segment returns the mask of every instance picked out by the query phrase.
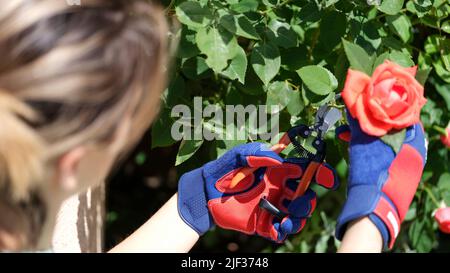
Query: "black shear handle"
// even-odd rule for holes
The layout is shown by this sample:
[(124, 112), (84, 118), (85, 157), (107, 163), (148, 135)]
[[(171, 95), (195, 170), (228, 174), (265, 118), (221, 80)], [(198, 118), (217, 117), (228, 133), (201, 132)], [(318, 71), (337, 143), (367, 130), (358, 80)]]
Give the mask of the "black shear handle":
[(259, 206), (260, 208), (264, 209), (274, 216), (281, 220), (285, 218), (285, 217), (289, 215), (281, 211), (275, 206), (271, 203), (264, 197), (260, 199)]

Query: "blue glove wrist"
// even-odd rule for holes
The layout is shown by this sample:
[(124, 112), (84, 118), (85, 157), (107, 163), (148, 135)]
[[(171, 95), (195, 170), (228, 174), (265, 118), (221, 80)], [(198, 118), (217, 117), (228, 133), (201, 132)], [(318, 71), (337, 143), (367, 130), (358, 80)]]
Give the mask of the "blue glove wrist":
[(382, 193), (377, 185), (372, 184), (364, 185), (356, 185), (350, 188), (348, 193), (348, 197), (343, 209), (337, 221), (336, 232), (336, 239), (342, 240), (346, 230), (347, 226), (350, 222), (363, 217), (368, 217), (375, 225), (381, 233), (383, 240), (383, 245), (387, 248), (389, 240), (389, 233), (387, 228), (383, 221), (378, 216), (373, 213), (381, 197), (388, 200), (388, 197), (383, 194)]
[(369, 218), (372, 222), (378, 229), (381, 234), (383, 241), (383, 248), (386, 249), (388, 248), (388, 243), (390, 238), (388, 229), (387, 228), (383, 221), (378, 216), (373, 213), (369, 215)]
[(203, 168), (199, 168), (183, 175), (180, 179), (178, 186), (178, 211), (180, 216), (187, 225), (188, 225), (200, 235), (206, 233), (209, 229), (213, 227), (214, 223), (207, 206), (207, 202), (204, 179), (202, 174)]

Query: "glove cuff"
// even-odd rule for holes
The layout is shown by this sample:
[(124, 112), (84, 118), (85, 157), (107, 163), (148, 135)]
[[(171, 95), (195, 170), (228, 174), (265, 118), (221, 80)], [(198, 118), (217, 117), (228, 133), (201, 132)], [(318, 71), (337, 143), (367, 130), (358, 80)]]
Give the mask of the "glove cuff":
[(336, 233), (336, 238), (342, 240), (348, 224), (350, 222), (363, 217), (368, 217), (378, 229), (383, 239), (384, 247), (392, 248), (400, 228), (400, 222), (397, 211), (388, 197), (380, 191), (376, 185), (359, 185), (349, 189), (347, 200), (337, 222)]
[(208, 209), (205, 189), (205, 185), (202, 173), (202, 168), (198, 168), (183, 175), (180, 179), (178, 186), (178, 211), (180, 216), (187, 225), (188, 225), (200, 235), (202, 235), (208, 231), (214, 224)]

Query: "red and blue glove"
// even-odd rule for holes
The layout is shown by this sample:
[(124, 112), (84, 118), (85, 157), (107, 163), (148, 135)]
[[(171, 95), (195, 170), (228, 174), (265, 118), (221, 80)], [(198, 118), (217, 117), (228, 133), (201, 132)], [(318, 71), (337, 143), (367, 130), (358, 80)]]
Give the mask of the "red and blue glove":
[[(217, 160), (207, 163), (202, 167), (187, 173), (182, 176), (179, 183), (178, 200), (178, 208), (181, 218), (201, 236), (215, 224), (223, 228), (239, 231), (248, 234), (256, 234), (277, 242), (283, 242), (288, 235), (297, 233), (302, 229), (316, 207), (316, 193), (309, 189), (303, 196), (293, 199), (294, 193), (298, 185), (298, 181), (309, 163), (308, 159), (298, 158), (283, 159), (269, 148), (261, 143), (250, 143), (233, 148)], [(314, 179), (316, 183), (330, 189), (335, 189), (338, 184), (334, 169), (324, 163), (319, 168)], [(231, 180), (241, 167), (255, 167), (259, 168), (251, 175), (246, 177), (234, 188), (230, 188)], [(276, 218), (266, 210), (259, 207), (260, 198), (264, 198), (288, 215), (281, 219)]]
[(349, 126), (337, 128), (336, 133), (339, 138), (350, 141), (349, 154), (350, 158), (347, 197), (344, 207), (337, 221), (336, 238), (342, 239), (348, 223), (359, 218), (368, 217), (378, 228), (383, 238), (385, 247), (392, 247), (400, 230), (400, 226), (410, 206), (420, 181), (426, 160), (427, 147), (422, 125), (419, 123), (407, 128), (406, 137), (398, 155), (386, 144), (379, 138), (367, 135), (361, 129), (357, 120), (348, 115)]

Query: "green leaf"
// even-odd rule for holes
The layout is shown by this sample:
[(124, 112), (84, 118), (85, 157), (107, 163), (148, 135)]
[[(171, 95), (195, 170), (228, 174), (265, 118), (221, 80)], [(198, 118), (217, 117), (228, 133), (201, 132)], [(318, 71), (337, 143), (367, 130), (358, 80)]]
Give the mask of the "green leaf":
[(298, 90), (290, 92), (289, 104), (288, 102), (287, 109), (288, 111), (291, 116), (296, 116), (300, 114), (303, 111), (304, 107), (304, 103), (301, 97), (301, 95), (300, 91), (299, 92)]
[(381, 25), (379, 21), (369, 20), (364, 16), (357, 16), (350, 19), (350, 30), (349, 34), (354, 37), (354, 42), (363, 48), (367, 53), (372, 54), (376, 52), (382, 42), (381, 34), (380, 33), (383, 29), (383, 25)]
[(177, 57), (182, 58), (190, 58), (195, 56), (200, 53), (195, 41), (195, 32), (186, 28), (187, 27), (183, 27), (180, 34), (180, 40), (178, 48)]
[(281, 52), (281, 63), (283, 68), (289, 71), (293, 71), (294, 72), (301, 68), (302, 67), (308, 64), (308, 58), (307, 60), (308, 51), (306, 47), (307, 46), (301, 45), (300, 46), (287, 49), (283, 49), (279, 52)]
[(439, 59), (433, 63), (433, 66), (436, 72), (441, 79), (448, 83), (450, 83), (450, 71), (446, 70), (443, 63), (441, 59)]
[(302, 21), (311, 23), (319, 21), (321, 19), (320, 8), (317, 3), (316, 1), (308, 1), (308, 4), (307, 4), (301, 8), (300, 12), (298, 14), (298, 18)]
[(367, 75), (371, 75), (373, 63), (373, 58), (370, 57), (364, 49), (357, 45), (349, 42), (345, 40), (343, 40), (344, 49), (350, 64), (351, 68), (361, 71), (367, 74)]
[(243, 84), (245, 83), (245, 77), (247, 69), (247, 65), (248, 63), (246, 54), (244, 50), (240, 46), (236, 55), (231, 61), (230, 65), (223, 71), (222, 70), (221, 74), (231, 79), (232, 80), (239, 79), (237, 80)]
[(433, 219), (426, 214), (419, 217), (417, 217), (412, 223), (408, 233), (408, 237), (410, 238), (412, 246), (415, 249), (419, 252), (428, 252), (432, 249), (434, 240), (434, 236), (431, 223), (432, 223)]
[(277, 75), (280, 69), (281, 64), (281, 60), (280, 53), (276, 45), (272, 43), (261, 42), (257, 44), (254, 48), (252, 52), (251, 59), (251, 63), (254, 70), (257, 75), (263, 82), (267, 86), (272, 79)]
[(241, 83), (237, 82), (236, 86), (242, 93), (247, 94), (253, 96), (263, 97), (265, 93), (265, 88), (260, 79), (255, 72), (254, 69), (248, 69), (246, 74), (245, 81), (245, 85)]
[(203, 143), (203, 140), (183, 140), (180, 145), (177, 156), (176, 157), (176, 161), (175, 166), (177, 166), (181, 164), (193, 156), (198, 149), (200, 148)]
[(176, 14), (180, 22), (188, 26), (195, 28), (199, 28), (204, 27), (211, 23), (213, 16), (208, 7), (202, 7), (198, 2), (188, 1), (184, 2), (175, 8)]
[(422, 7), (419, 5), (418, 5), (413, 1), (408, 1), (406, 5), (407, 10), (412, 13), (417, 15), (419, 18), (423, 18), (427, 13), (431, 7), (431, 6), (428, 8)]
[(430, 54), (439, 53), (439, 47), (441, 39), (439, 36), (435, 35), (430, 35), (432, 36), (427, 37), (424, 47), (426, 53)]
[(384, 37), (382, 38), (382, 42), (384, 47), (386, 48), (390, 48), (392, 50), (402, 51), (406, 51), (407, 50), (405, 47), (404, 43), (398, 39), (394, 36), (392, 35), (388, 35), (390, 36)]
[(401, 14), (403, 15), (397, 15), (389, 16), (388, 15), (386, 19), (388, 24), (392, 31), (400, 37), (402, 41), (406, 43), (407, 42), (411, 39), (412, 35), (412, 27), (410, 19), (405, 15)]
[(432, 99), (428, 98), (427, 97), (427, 102), (423, 108), (422, 109), (421, 116), (421, 120), (423, 123), (425, 128), (430, 127), (434, 124), (440, 124), (441, 119), (443, 114), (443, 110), (439, 108), (437, 108), (436, 104)]
[(334, 66), (334, 74), (336, 77), (338, 81), (338, 90), (342, 90), (344, 86), (346, 77), (348, 72), (349, 64), (348, 60), (344, 51), (340, 50), (338, 57)]
[(229, 7), (233, 10), (240, 13), (244, 13), (257, 10), (259, 5), (259, 1), (257, 0), (243, 0), (238, 3), (233, 4)]
[(336, 89), (338, 85), (337, 79), (335, 77), (331, 72), (324, 68), (316, 65), (312, 65), (310, 66), (306, 66), (297, 71), (303, 82), (308, 88), (312, 92), (318, 95), (323, 96), (327, 95)]
[(443, 31), (450, 34), (450, 20), (445, 21), (443, 24), (442, 22), (441, 28)]
[(278, 21), (279, 20), (271, 20), (269, 24), (269, 28), (267, 32), (267, 37), (277, 45), (284, 48), (289, 48), (297, 46), (298, 42), (298, 37), (296, 32), (292, 30), (290, 25), (286, 23)]
[(441, 59), (443, 63), (446, 70), (450, 72), (450, 39), (445, 39), (441, 41), (441, 49), (440, 51), (441, 55)]
[(174, 121), (170, 116), (171, 111), (168, 109), (164, 109), (160, 114), (159, 118), (153, 123), (151, 132), (152, 136), (151, 141), (151, 148), (161, 147), (165, 147), (170, 146), (176, 142), (171, 135), (171, 128), (174, 123)]
[(389, 52), (385, 52), (383, 53), (376, 58), (373, 66), (373, 71), (386, 60), (389, 59)]
[(200, 56), (197, 56), (186, 60), (182, 62), (181, 70), (184, 76), (185, 75), (187, 78), (192, 79), (202, 79), (207, 77), (211, 75), (213, 73), (207, 73), (211, 71), (204, 58)]
[(258, 34), (250, 21), (246, 16), (242, 14), (240, 15), (236, 15), (226, 14), (220, 18), (220, 24), (226, 29), (232, 33), (236, 34), (236, 35), (251, 39), (259, 40), (260, 38)]
[(415, 64), (413, 61), (411, 56), (410, 55), (400, 51), (392, 51), (389, 56), (389, 59), (394, 62), (404, 67), (411, 67), (415, 65)]
[(425, 68), (427, 69), (418, 70), (415, 77), (418, 82), (423, 86), (424, 86), (432, 69), (430, 68)]
[(438, 94), (439, 93), (441, 95), (445, 102), (447, 107), (447, 110), (450, 111), (450, 85), (445, 83), (440, 80), (436, 80), (435, 78), (431, 77), (430, 79), (430, 83), (434, 86)]
[(430, 9), (433, 4), (434, 0), (413, 0), (415, 4), (421, 7), (425, 8), (429, 7), (430, 7)]
[(345, 14), (334, 10), (327, 13), (323, 18), (320, 25), (320, 32), (319, 41), (328, 51), (332, 51), (341, 41), (341, 37), (343, 37), (346, 31), (347, 24), (347, 20)]
[(404, 0), (383, 0), (380, 6), (378, 6), (378, 9), (384, 13), (391, 15), (395, 15), (396, 14), (402, 9), (404, 2)]
[(437, 185), (440, 191), (443, 191), (450, 192), (450, 173), (443, 173), (440, 177)]
[(278, 106), (278, 112), (283, 110), (289, 103), (290, 98), (293, 91), (287, 82), (282, 82), (276, 81), (278, 82), (272, 82), (268, 87), (266, 104), (267, 108), (267, 112), (271, 114), (278, 113), (273, 111), (273, 110), (269, 107), (273, 105)]
[(418, 58), (418, 67), (421, 69), (425, 69), (432, 68), (432, 59), (430, 55), (425, 53), (426, 52), (420, 52)]
[(328, 95), (322, 96), (316, 94), (303, 84), (302, 87), (302, 98), (305, 104), (306, 105), (310, 104), (313, 106), (320, 106), (329, 102), (335, 97), (335, 93), (333, 92), (329, 93)]
[(265, 6), (270, 7), (274, 7), (278, 4), (278, 0), (262, 0), (262, 2)]
[(405, 222), (413, 220), (416, 218), (416, 212), (417, 212), (416, 208), (412, 205), (409, 209), (406, 215), (405, 216), (404, 220)]
[(243, 95), (233, 86), (227, 93), (224, 99), (225, 104), (232, 105), (243, 104)]
[(387, 134), (381, 137), (381, 139), (382, 141), (390, 146), (396, 154), (398, 154), (402, 146), (406, 136), (406, 129), (402, 129), (404, 130), (394, 132), (390, 132)]
[(180, 103), (180, 98), (186, 96), (185, 91), (185, 83), (182, 77), (178, 76), (174, 78), (173, 78), (170, 83), (168, 87), (164, 92), (162, 98), (162, 99), (164, 103), (164, 107), (169, 109), (176, 105)]
[(239, 46), (235, 37), (229, 32), (220, 28), (213, 27), (211, 28), (204, 28), (199, 30), (196, 36), (196, 42), (201, 52), (207, 56), (206, 63), (217, 73), (221, 72), (228, 65), (227, 61), (233, 58), (238, 52)]

